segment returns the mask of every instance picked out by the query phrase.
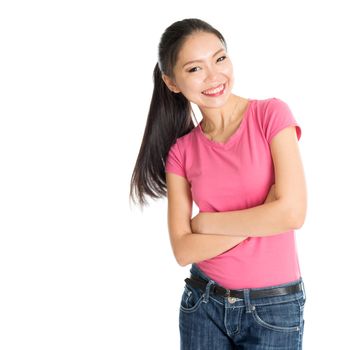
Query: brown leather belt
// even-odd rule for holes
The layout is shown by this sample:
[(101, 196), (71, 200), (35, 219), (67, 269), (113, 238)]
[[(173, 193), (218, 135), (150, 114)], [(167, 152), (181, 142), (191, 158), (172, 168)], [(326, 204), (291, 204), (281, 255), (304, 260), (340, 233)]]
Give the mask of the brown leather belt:
[[(283, 287), (279, 287), (268, 289), (250, 290), (250, 298), (258, 298), (275, 296), (279, 296), (296, 293), (297, 292), (302, 291), (302, 285), (300, 281), (298, 284)], [(234, 290), (226, 289), (216, 284), (211, 286), (211, 292), (216, 295), (224, 297), (232, 297), (237, 298), (244, 299), (244, 294), (243, 290)], [(186, 283), (195, 288), (199, 288), (205, 292), (208, 281), (198, 276), (191, 275), (191, 277), (184, 279)]]

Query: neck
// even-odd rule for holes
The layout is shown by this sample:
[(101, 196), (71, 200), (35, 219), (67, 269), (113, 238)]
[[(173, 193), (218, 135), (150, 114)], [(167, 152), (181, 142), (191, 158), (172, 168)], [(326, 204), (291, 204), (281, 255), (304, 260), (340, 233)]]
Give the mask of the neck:
[(203, 119), (201, 123), (203, 131), (206, 133), (215, 133), (222, 132), (229, 126), (236, 122), (238, 117), (239, 113), (240, 98), (232, 94), (231, 95), (225, 106), (220, 109), (215, 109), (201, 110), (203, 117)]

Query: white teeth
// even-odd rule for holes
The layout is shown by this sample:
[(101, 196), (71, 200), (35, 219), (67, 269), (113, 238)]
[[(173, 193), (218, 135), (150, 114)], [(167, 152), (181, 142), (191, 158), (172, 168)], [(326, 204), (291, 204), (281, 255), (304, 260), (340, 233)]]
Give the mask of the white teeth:
[(223, 84), (219, 86), (219, 87), (212, 90), (208, 90), (202, 92), (205, 94), (209, 94), (207, 95), (215, 94), (223, 90), (224, 89), (224, 85)]

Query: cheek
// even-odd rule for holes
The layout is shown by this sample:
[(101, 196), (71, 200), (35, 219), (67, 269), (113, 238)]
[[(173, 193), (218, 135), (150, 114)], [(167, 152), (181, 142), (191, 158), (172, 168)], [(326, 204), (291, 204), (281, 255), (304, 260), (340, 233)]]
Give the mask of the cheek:
[(233, 69), (232, 65), (228, 65), (224, 68), (223, 73), (233, 79)]
[(198, 74), (197, 75), (189, 78), (188, 79), (185, 85), (185, 90), (188, 94), (197, 93), (203, 85), (203, 77)]
[(193, 75), (189, 74), (185, 76), (182, 76), (181, 79), (178, 80), (178, 84), (179, 88), (185, 91), (189, 92), (196, 89), (196, 88), (201, 81), (201, 78), (199, 74), (198, 73), (196, 74), (193, 73)]
[(229, 80), (230, 89), (231, 88), (232, 88), (234, 81), (234, 75), (232, 67), (227, 67), (227, 68), (224, 73), (226, 77), (227, 76)]

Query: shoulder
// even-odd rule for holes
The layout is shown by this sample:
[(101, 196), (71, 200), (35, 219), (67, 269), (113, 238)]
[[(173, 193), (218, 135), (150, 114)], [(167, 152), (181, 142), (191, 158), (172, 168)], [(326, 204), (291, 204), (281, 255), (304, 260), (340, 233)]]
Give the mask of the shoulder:
[(288, 108), (288, 104), (283, 99), (276, 97), (268, 97), (270, 98), (260, 99), (256, 99), (257, 105), (258, 108), (266, 112), (267, 111), (272, 111), (278, 109)]
[(199, 126), (197, 124), (191, 131), (184, 135), (177, 138), (174, 144), (178, 144), (176, 145), (182, 148), (186, 148), (191, 142), (192, 144), (193, 138), (194, 138), (196, 133)]
[(281, 112), (289, 111), (289, 106), (285, 101), (280, 98), (274, 97), (270, 97), (266, 98), (250, 98), (246, 100), (250, 101), (247, 104), (252, 112), (258, 120), (262, 121), (266, 119), (269, 115), (273, 114), (277, 111), (278, 112), (283, 111)]
[(268, 122), (280, 118), (284, 116), (291, 116), (292, 112), (287, 102), (280, 98), (274, 97), (270, 97), (265, 99), (256, 100), (256, 112), (259, 118), (263, 122)]
[(168, 152), (168, 158), (176, 157), (179, 160), (183, 160), (186, 150), (190, 150), (191, 149), (191, 145), (193, 145), (193, 138), (195, 133), (198, 127), (194, 127), (191, 131), (184, 135), (177, 138), (176, 139), (170, 147), (169, 151)]

